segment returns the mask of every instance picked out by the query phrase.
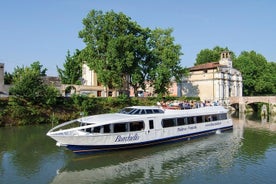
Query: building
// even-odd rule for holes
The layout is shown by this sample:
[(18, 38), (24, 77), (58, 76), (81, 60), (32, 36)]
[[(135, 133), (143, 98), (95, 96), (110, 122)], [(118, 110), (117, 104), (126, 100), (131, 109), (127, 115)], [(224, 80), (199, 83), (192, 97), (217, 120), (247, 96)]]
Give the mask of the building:
[(189, 68), (190, 72), (189, 76), (185, 79), (184, 79), (182, 83), (178, 84), (178, 96), (198, 97), (202, 100), (219, 102), (222, 104), (228, 104), (228, 98), (233, 96), (237, 97), (238, 96), (242, 96), (242, 77), (240, 72), (232, 67), (231, 52), (222, 52), (219, 62), (215, 62), (207, 63), (199, 65)]
[(4, 78), (5, 73), (4, 72), (4, 63), (0, 63), (0, 97), (7, 97), (9, 93), (9, 91), (8, 93), (10, 85), (5, 85)]

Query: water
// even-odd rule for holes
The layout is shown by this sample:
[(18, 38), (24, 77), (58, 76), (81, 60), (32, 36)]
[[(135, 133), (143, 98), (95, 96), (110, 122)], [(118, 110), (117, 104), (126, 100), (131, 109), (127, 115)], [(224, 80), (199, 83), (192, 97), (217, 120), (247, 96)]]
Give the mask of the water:
[(0, 184), (12, 183), (56, 183), (60, 184), (65, 183), (148, 183), (154, 184), (171, 183), (222, 183), (226, 184), (231, 183), (255, 184), (276, 183), (276, 123), (275, 119), (270, 118), (270, 120), (262, 119), (257, 120), (256, 117), (252, 116), (245, 118), (242, 114), (240, 118), (233, 117), (234, 125), (233, 131), (220, 133), (215, 135), (191, 141), (139, 149), (105, 153), (104, 154), (80, 156), (75, 155), (70, 151), (55, 146), (55, 142), (44, 134), (51, 128), (49, 125), (39, 126), (14, 127), (0, 128)]

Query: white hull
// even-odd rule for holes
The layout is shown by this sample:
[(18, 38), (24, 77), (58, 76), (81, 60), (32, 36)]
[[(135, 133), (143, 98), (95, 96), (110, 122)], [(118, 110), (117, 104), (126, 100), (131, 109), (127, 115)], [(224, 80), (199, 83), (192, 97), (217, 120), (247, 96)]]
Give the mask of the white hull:
[[(232, 129), (233, 125), (232, 120), (228, 118), (219, 120), (183, 125), (177, 125), (170, 127), (162, 127), (162, 122), (165, 119), (169, 119), (201, 116), (206, 117), (210, 115), (225, 113), (228, 111), (221, 107), (207, 107), (203, 108), (188, 110), (166, 110), (164, 114), (131, 115), (116, 116), (117, 119), (108, 118), (108, 116), (113, 117), (114, 115), (101, 115), (97, 117), (106, 119), (106, 124), (122, 122), (144, 121), (145, 126), (143, 130), (135, 131), (130, 131), (114, 133), (102, 133), (104, 132), (94, 133), (86, 132), (82, 126), (75, 128), (55, 131), (58, 127), (51, 130), (46, 134), (56, 140), (58, 145), (66, 146), (76, 153), (86, 153), (112, 150), (126, 148), (132, 148), (175, 141), (186, 140), (214, 133), (218, 130), (223, 131)], [(149, 124), (151, 120), (153, 123), (153, 129)], [(87, 127), (92, 125), (88, 125)]]

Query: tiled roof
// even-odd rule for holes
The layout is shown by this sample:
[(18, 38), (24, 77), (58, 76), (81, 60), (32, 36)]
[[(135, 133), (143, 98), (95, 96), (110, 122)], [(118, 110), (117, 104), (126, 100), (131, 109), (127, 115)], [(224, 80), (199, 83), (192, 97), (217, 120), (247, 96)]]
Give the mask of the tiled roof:
[(197, 65), (188, 69), (191, 71), (197, 71), (216, 68), (221, 65), (218, 63), (220, 62), (209, 62), (211, 63), (206, 63), (199, 65)]

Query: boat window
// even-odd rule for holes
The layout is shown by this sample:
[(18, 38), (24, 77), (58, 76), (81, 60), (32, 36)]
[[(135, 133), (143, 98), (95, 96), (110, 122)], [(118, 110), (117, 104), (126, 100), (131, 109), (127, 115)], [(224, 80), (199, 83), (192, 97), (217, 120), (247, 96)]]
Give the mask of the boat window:
[(218, 120), (223, 120), (227, 119), (227, 114), (225, 113), (223, 114), (219, 114), (218, 116)]
[(130, 131), (139, 131), (144, 129), (144, 122), (142, 121), (139, 121), (135, 122), (130, 122), (129, 125)]
[(227, 119), (227, 114), (225, 113), (221, 114), (215, 114), (207, 116), (205, 116), (205, 121), (207, 122), (212, 121), (223, 120)]
[(194, 124), (195, 122), (195, 121), (194, 117), (188, 117), (187, 120), (188, 120), (188, 124)]
[(92, 129), (90, 128), (85, 129), (86, 132), (92, 133)]
[(152, 114), (154, 112), (150, 109), (146, 109), (146, 113), (148, 114)]
[(186, 118), (177, 118), (177, 125), (179, 126), (187, 124), (186, 123), (186, 120), (185, 122)]
[(196, 118), (196, 122), (199, 123), (200, 123), (204, 122), (202, 116), (197, 116)]
[(175, 118), (171, 119), (164, 119), (162, 120), (162, 124), (163, 128), (170, 127), (176, 126), (175, 125)]
[(109, 125), (105, 125), (103, 126), (104, 128), (104, 133), (110, 133), (111, 131), (109, 130), (111, 130)]
[(164, 113), (164, 111), (160, 109), (153, 109), (154, 113)]
[(121, 110), (120, 113), (127, 114), (131, 114), (137, 109), (131, 108), (125, 108)]
[(164, 113), (164, 111), (160, 109), (143, 109), (129, 108), (125, 108), (123, 109), (118, 113), (129, 114), (151, 114)]
[(140, 114), (140, 110), (138, 109), (131, 114)]
[(211, 116), (212, 118), (211, 117), (212, 121), (217, 121), (218, 119), (218, 115), (213, 115)]
[(149, 126), (151, 130), (152, 128), (153, 130), (154, 126), (153, 120), (149, 120)]
[(92, 131), (94, 133), (100, 133), (101, 127), (102, 126), (97, 126), (99, 127), (94, 127)]
[(212, 119), (216, 119), (216, 116), (214, 115), (206, 115), (205, 118), (205, 122), (209, 122), (214, 120)]
[(126, 123), (117, 123), (115, 124), (114, 125), (114, 133), (121, 132), (126, 132), (127, 130), (126, 126), (127, 128)]

